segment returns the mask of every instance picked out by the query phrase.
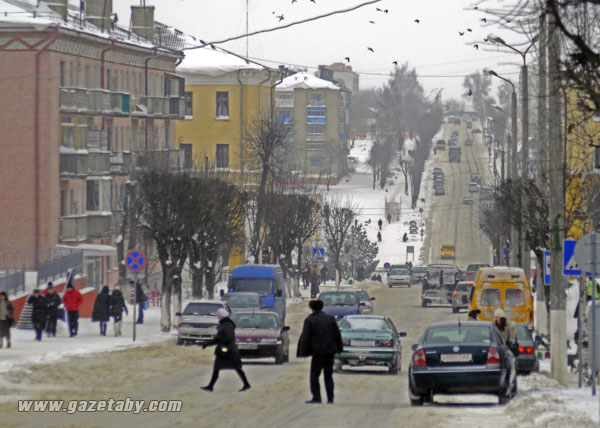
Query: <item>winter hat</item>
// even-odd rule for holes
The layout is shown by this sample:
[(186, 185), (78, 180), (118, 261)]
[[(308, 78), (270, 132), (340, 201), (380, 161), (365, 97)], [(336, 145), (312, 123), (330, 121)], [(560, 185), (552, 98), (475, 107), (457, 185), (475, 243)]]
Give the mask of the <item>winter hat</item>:
[(40, 293), (40, 289), (35, 289), (34, 288), (33, 293)]
[(48, 282), (47, 287), (48, 290), (52, 290), (53, 288), (53, 284), (52, 282)]
[(501, 309), (500, 308), (495, 311), (494, 316), (500, 318), (506, 318), (506, 316), (505, 312)]
[(69, 285), (68, 283), (66, 287), (67, 289), (71, 288), (72, 290), (73, 286), (70, 282)]
[(468, 317), (470, 317), (476, 319), (478, 318), (479, 313), (481, 313), (482, 312), (478, 309), (474, 310), (470, 310), (472, 311), (468, 312)]
[(221, 319), (225, 318), (229, 316), (229, 312), (225, 309), (223, 308), (219, 308), (216, 312), (216, 316), (220, 319)]

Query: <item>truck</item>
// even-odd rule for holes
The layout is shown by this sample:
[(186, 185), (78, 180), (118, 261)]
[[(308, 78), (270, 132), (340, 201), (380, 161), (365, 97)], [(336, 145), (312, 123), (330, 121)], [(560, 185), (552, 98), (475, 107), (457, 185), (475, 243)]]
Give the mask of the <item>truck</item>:
[(455, 162), (460, 163), (461, 161), (461, 148), (459, 147), (450, 147), (448, 148), (449, 162)]
[(447, 264), (433, 264), (426, 267), (426, 275), (422, 283), (421, 306), (426, 307), (429, 305), (452, 305), (452, 294), (459, 279), (459, 273), (455, 266)]

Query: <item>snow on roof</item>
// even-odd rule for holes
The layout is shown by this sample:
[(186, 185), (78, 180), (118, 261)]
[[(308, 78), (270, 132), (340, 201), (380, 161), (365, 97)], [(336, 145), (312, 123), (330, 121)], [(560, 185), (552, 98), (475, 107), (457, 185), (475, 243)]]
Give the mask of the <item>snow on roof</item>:
[(277, 87), (278, 90), (301, 88), (304, 89), (326, 89), (339, 90), (340, 88), (330, 81), (324, 80), (306, 72), (300, 72), (284, 79)]
[(212, 48), (208, 46), (185, 51), (185, 57), (181, 64), (177, 67), (176, 71), (191, 74), (199, 74), (215, 76), (238, 70), (261, 70), (267, 68), (253, 62), (247, 61), (242, 58), (224, 50), (218, 47)]

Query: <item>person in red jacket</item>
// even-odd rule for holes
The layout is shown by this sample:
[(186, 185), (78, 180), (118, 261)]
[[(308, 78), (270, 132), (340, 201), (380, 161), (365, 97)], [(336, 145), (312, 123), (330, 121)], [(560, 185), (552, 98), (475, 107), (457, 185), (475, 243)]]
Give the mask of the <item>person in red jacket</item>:
[(83, 298), (81, 294), (78, 290), (74, 289), (73, 285), (70, 283), (66, 286), (67, 289), (63, 297), (63, 301), (65, 308), (67, 312), (69, 328), (70, 337), (73, 337), (77, 335), (78, 325), (79, 312), (78, 311), (80, 306), (83, 302)]

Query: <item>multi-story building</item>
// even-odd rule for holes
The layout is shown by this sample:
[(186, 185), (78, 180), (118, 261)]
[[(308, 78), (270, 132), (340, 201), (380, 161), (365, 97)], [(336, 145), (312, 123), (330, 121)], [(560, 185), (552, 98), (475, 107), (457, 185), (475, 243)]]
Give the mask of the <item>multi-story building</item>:
[(79, 9), (71, 9), (68, 0), (40, 2), (33, 0), (0, 0), (0, 149), (2, 153), (0, 157), (0, 239), (4, 251), (20, 254), (19, 263), (34, 270), (57, 246), (84, 249), (86, 273), (91, 284), (117, 282), (116, 238), (122, 216), (121, 198), (131, 170), (155, 161), (177, 165), (183, 163), (181, 153), (174, 149), (174, 121), (184, 117), (183, 80), (175, 75), (176, 63), (184, 57), (172, 37), (162, 37), (162, 43), (156, 43), (154, 34), (173, 34), (154, 22), (154, 7), (132, 6), (131, 32), (116, 25), (111, 0), (86, 0)]
[(334, 182), (344, 174), (347, 156), (345, 130), (346, 105), (338, 85), (305, 72), (300, 72), (285, 78), (277, 87), (276, 98), (277, 116), (279, 121), (290, 125), (291, 130), (289, 136), (291, 162), (295, 167), (308, 171), (312, 174)]

